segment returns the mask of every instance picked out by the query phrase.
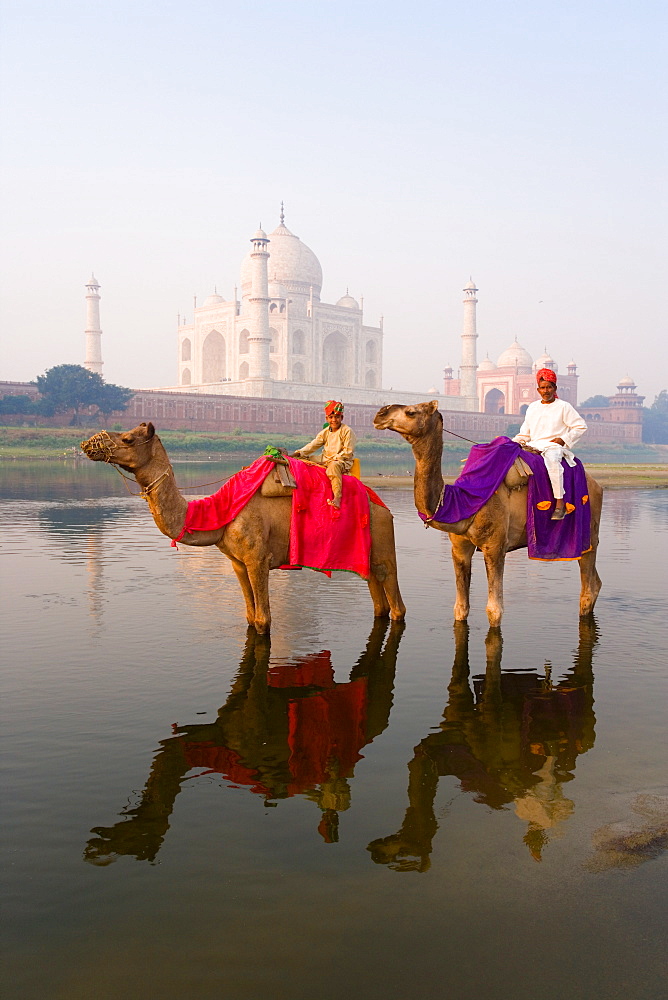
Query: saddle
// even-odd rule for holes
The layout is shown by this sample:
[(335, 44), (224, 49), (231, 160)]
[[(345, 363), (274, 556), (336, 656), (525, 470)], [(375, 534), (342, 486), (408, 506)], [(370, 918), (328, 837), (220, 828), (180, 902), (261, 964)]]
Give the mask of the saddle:
[(533, 475), (531, 468), (524, 461), (521, 456), (518, 456), (506, 474), (504, 481), (504, 485), (510, 490), (518, 490), (527, 485), (529, 476)]
[(279, 497), (292, 496), (292, 491), (298, 486), (287, 463), (277, 461), (273, 468), (266, 477), (263, 482), (259, 492), (261, 496), (270, 497)]

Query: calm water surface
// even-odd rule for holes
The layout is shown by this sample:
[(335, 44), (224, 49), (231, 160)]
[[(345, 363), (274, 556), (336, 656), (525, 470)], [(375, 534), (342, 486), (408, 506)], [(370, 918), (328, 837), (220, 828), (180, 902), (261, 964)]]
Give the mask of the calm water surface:
[(407, 490), (382, 493), (395, 514), (401, 584), (408, 611), (406, 626), (373, 625), (367, 587), (355, 577), (329, 579), (308, 571), (272, 573), (272, 643), (247, 633), (237, 581), (218, 550), (173, 549), (155, 527), (141, 500), (129, 497), (112, 470), (86, 464), (33, 471), (15, 464), (3, 469), (1, 566), (3, 578), (4, 985), (11, 998), (134, 998), (256, 1000), (486, 998), (659, 998), (666, 993), (665, 907), (668, 864), (667, 691), (665, 606), (668, 494), (662, 491), (607, 491), (599, 568), (604, 584), (594, 622), (579, 626), (577, 567), (530, 563), (522, 552), (508, 558), (503, 636), (487, 630), (483, 560), (476, 556), (470, 626), (452, 626), (453, 583), (447, 536), (422, 528)]

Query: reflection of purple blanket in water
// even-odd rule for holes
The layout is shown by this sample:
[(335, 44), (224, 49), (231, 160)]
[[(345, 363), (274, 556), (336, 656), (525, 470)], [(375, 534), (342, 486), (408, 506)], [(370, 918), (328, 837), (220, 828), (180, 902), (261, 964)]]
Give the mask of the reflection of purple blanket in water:
[(445, 524), (454, 524), (475, 515), (499, 487), (516, 458), (520, 455), (534, 473), (529, 479), (527, 519), (527, 541), (530, 558), (543, 560), (576, 559), (590, 548), (590, 508), (584, 468), (578, 459), (574, 468), (563, 461), (565, 498), (569, 512), (562, 521), (550, 521), (554, 503), (550, 482), (542, 456), (522, 451), (520, 445), (501, 435), (488, 443), (480, 444), (473, 447), (459, 477), (454, 484), (445, 486), (441, 504), (431, 519), (426, 514), (418, 512), (423, 521), (431, 520)]

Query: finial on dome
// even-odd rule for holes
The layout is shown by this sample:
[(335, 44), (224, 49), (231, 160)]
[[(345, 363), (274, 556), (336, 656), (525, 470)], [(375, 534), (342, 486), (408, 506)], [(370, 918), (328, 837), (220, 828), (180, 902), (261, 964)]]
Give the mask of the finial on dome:
[(284, 203), (282, 200), (281, 202), (280, 222), (283, 226), (284, 222)]

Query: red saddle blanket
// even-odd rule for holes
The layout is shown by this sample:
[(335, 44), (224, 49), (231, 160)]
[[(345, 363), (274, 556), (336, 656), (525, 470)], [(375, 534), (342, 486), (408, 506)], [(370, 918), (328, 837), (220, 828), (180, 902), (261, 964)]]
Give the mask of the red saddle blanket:
[(326, 502), (332, 497), (331, 487), (324, 468), (290, 458), (290, 469), (297, 483), (293, 498), (290, 534), (290, 564), (325, 571), (347, 571), (356, 573), (365, 579), (369, 579), (371, 542), (370, 525), (370, 502), (385, 507), (384, 503), (374, 492), (355, 477), (344, 475), (341, 507), (337, 510)]
[[(354, 477), (344, 476), (341, 508), (337, 510), (327, 503), (333, 494), (324, 468), (289, 458), (290, 469), (298, 485), (293, 492), (290, 537), (289, 564), (327, 572), (336, 571), (355, 572), (367, 580), (370, 573), (370, 502), (386, 507), (377, 494)], [(186, 533), (219, 529), (230, 523), (250, 500), (274, 466), (270, 459), (261, 456), (250, 466), (235, 474), (214, 495), (189, 501), (183, 529), (172, 545), (181, 540)]]

